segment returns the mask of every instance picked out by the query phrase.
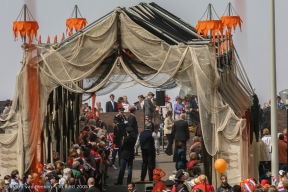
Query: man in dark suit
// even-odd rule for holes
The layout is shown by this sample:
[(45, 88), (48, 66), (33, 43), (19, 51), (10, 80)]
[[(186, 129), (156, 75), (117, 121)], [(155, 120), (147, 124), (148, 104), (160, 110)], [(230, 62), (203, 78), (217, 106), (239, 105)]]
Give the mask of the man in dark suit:
[(116, 102), (114, 100), (115, 97), (114, 94), (111, 94), (110, 97), (110, 101), (106, 102), (106, 112), (118, 112), (118, 106)]
[(100, 190), (99, 189), (95, 187), (95, 182), (94, 178), (90, 177), (87, 182), (88, 187), (90, 187), (85, 191), (88, 192), (100, 192)]
[(73, 178), (70, 178), (68, 182), (69, 186), (67, 188), (63, 188), (62, 191), (63, 192), (81, 192), (81, 190), (80, 189), (76, 187), (75, 178), (71, 177)]
[(132, 135), (136, 138), (137, 138), (138, 132), (138, 124), (135, 116), (136, 112), (136, 108), (132, 107), (131, 109), (130, 107), (130, 115), (128, 117), (128, 127), (132, 127), (133, 129), (133, 133)]
[(141, 181), (144, 181), (148, 168), (148, 171), (149, 181), (153, 181), (153, 171), (155, 168), (156, 154), (155, 156), (156, 151), (158, 156), (159, 154), (159, 142), (156, 133), (151, 131), (153, 125), (149, 122), (145, 124), (145, 130), (139, 134), (138, 138), (135, 145), (135, 151), (137, 150), (139, 146), (141, 147), (142, 155), (142, 163), (143, 161), (141, 172)]
[[(186, 155), (186, 140), (187, 142), (190, 138), (190, 134), (189, 131), (188, 124), (185, 120), (185, 114), (181, 113), (183, 114), (180, 114), (180, 118), (179, 120), (174, 122), (174, 124), (172, 128), (172, 134), (174, 137), (175, 143), (176, 145), (177, 141), (181, 141), (183, 145), (182, 144), (182, 148), (184, 151)], [(176, 159), (176, 155), (175, 153), (177, 146), (175, 145), (173, 160), (174, 162)]]
[(25, 180), (24, 186), (21, 191), (22, 192), (33, 192), (34, 190), (32, 185), (33, 179), (33, 178), (32, 174), (26, 174), (24, 177), (24, 182)]
[(153, 116), (154, 108), (154, 104), (153, 106), (152, 99), (154, 94), (151, 92), (149, 92), (146, 99), (144, 101), (144, 108), (145, 116), (147, 115), (151, 117)]
[(132, 178), (132, 173), (134, 154), (134, 147), (136, 142), (136, 138), (132, 136), (133, 128), (131, 127), (127, 127), (126, 129), (127, 135), (124, 139), (123, 141), (123, 145), (121, 147), (121, 161), (120, 159), (121, 164), (117, 182), (115, 185), (121, 185), (123, 184), (123, 180), (126, 167), (126, 164), (128, 164), (128, 169), (127, 184), (131, 182)]
[[(132, 127), (133, 129), (132, 136), (136, 138), (137, 138), (138, 134), (138, 124), (135, 116), (136, 112), (136, 108), (132, 107), (131, 109), (130, 107), (130, 115), (128, 117), (128, 127)], [(135, 155), (138, 156), (138, 150), (137, 150)]]

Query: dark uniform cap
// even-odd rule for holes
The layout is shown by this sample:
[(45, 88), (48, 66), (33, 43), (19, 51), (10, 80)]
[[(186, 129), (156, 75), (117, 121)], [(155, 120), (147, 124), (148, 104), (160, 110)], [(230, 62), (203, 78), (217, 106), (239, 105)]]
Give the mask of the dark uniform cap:
[(60, 180), (60, 178), (57, 174), (54, 174), (49, 178), (52, 179)]
[(175, 184), (174, 181), (170, 180), (166, 180), (165, 182), (164, 180), (164, 185), (168, 187), (170, 187), (174, 185)]
[(123, 108), (119, 108), (119, 112), (120, 111), (124, 112), (125, 109)]
[(182, 185), (184, 182), (185, 181), (178, 179), (176, 179), (174, 185), (177, 185), (181, 183)]
[(130, 108), (130, 112), (133, 113), (133, 112), (137, 110), (135, 109), (137, 108), (134, 107)]
[(131, 127), (126, 127), (126, 131), (133, 131), (133, 128)]
[(182, 170), (178, 170), (178, 171), (175, 176), (175, 178), (180, 179), (183, 174), (184, 176), (184, 172)]

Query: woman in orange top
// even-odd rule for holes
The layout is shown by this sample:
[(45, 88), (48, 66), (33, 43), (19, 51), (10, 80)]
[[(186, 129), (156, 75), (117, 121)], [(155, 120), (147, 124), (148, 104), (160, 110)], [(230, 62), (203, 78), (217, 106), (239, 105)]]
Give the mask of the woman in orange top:
[(166, 174), (163, 170), (159, 168), (155, 168), (153, 171), (153, 184), (154, 188), (153, 188), (152, 192), (161, 192), (166, 189), (166, 186), (165, 186), (163, 181), (160, 179), (163, 178)]

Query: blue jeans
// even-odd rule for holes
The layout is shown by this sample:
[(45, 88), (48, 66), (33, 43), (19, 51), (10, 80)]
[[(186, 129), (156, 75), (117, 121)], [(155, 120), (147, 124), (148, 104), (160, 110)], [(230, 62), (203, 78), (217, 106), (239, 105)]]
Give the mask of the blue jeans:
[(118, 153), (119, 165), (120, 167), (121, 165), (120, 158), (121, 154), (121, 150), (119, 149), (113, 149), (112, 156), (112, 160), (111, 165), (114, 165), (116, 158), (117, 153)]
[(131, 182), (132, 178), (132, 173), (133, 163), (133, 159), (125, 160), (127, 159), (121, 159), (120, 162), (120, 171), (118, 177), (118, 179), (117, 183), (122, 184), (123, 184), (123, 180), (125, 172), (126, 166), (127, 163), (128, 165), (128, 169), (127, 184)]

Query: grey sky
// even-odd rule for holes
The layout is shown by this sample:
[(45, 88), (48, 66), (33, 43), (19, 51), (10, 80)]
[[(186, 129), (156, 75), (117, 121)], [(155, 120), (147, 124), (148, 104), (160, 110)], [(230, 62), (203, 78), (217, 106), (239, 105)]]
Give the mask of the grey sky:
[[(12, 30), (12, 23), (17, 17), (24, 3), (27, 3), (30, 10), (34, 17), (38, 22), (40, 28), (38, 32), (42, 37), (42, 41), (45, 42), (49, 34), (52, 41), (55, 34), (60, 40), (62, 33), (66, 31), (65, 21), (71, 15), (74, 5), (77, 4), (83, 17), (90, 23), (112, 10), (118, 6), (127, 7), (135, 5), (142, 1), (134, 0), (25, 0), (2, 0), (0, 8), (0, 19), (2, 25), (0, 35), (0, 79), (1, 83), (0, 100), (4, 100), (8, 98), (13, 98), (16, 76), (20, 69), (22, 57), (23, 53), (21, 49), (22, 39), (14, 42)], [(254, 86), (262, 104), (270, 99), (270, 1), (256, 0), (230, 0), (233, 6), (244, 22), (242, 26), (242, 34), (238, 28), (234, 34), (234, 43), (243, 63), (253, 87)], [(288, 14), (287, 10), (288, 4), (288, 0), (276, 0), (276, 38), (277, 60), (277, 92), (282, 90), (288, 88), (287, 82), (285, 77), (288, 70), (286, 46), (288, 45), (287, 30), (288, 32)], [(227, 0), (216, 0), (212, 1), (204, 0), (153, 0), (158, 4), (184, 20), (194, 26), (204, 13), (209, 2), (212, 3), (219, 17), (223, 14), (229, 1)], [(138, 86), (123, 90), (119, 90), (115, 92), (116, 98), (125, 94), (128, 96), (131, 103), (137, 100), (136, 96), (140, 94), (146, 95), (148, 90)], [(174, 98), (178, 93), (179, 89), (175, 89), (168, 92)], [(107, 98), (99, 97), (100, 101), (104, 102)]]

